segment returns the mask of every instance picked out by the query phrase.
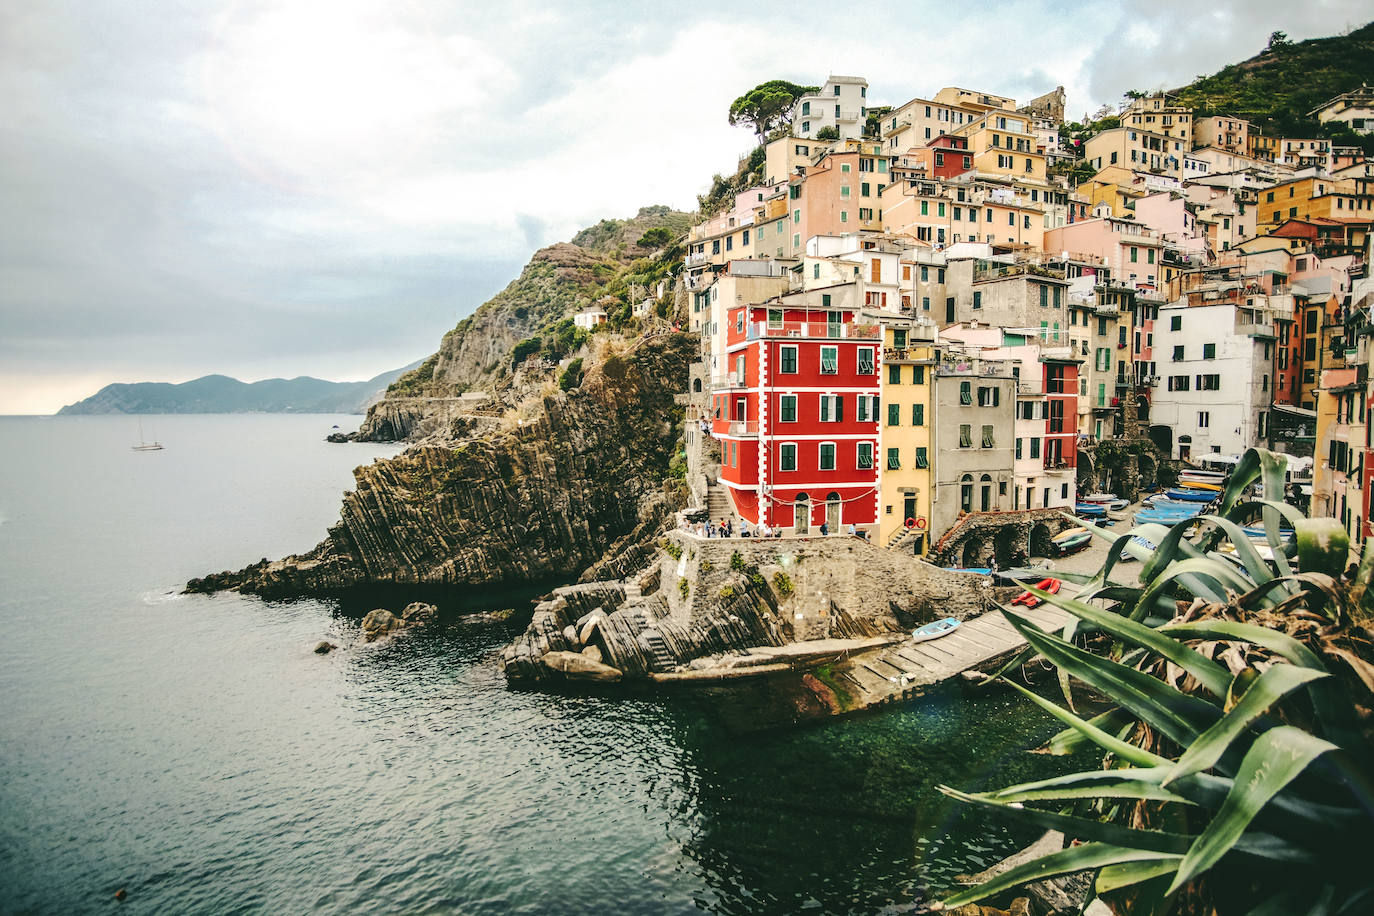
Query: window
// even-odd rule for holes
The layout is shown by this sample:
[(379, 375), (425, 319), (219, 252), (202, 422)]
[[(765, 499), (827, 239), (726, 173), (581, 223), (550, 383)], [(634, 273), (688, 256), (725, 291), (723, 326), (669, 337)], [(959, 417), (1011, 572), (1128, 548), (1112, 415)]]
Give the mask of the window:
[(820, 444), (819, 451), (819, 470), (835, 470), (835, 459), (836, 447), (834, 443), (827, 442)]
[(843, 404), (844, 400), (843, 395), (820, 395), (820, 422), (842, 422), (844, 418)]
[(971, 385), (970, 381), (961, 381), (960, 386), (960, 404), (969, 405), (973, 404)]
[(1020, 460), (1023, 456), (1023, 439), (1019, 437), (1015, 439), (1014, 448), (1014, 455), (1015, 459)]
[[(781, 329), (783, 325), (783, 311), (780, 309), (769, 309), (767, 312), (767, 325), (769, 329)], [(791, 348), (795, 357), (796, 347)]]
[(890, 364), (888, 367), (888, 384), (895, 385), (901, 383), (901, 366), (898, 364)]
[(924, 404), (916, 403), (912, 405), (912, 426), (920, 426), (924, 425)]
[(978, 390), (978, 405), (984, 407), (1000, 405), (1000, 390), (996, 387), (980, 387)]
[(1190, 391), (1190, 378), (1186, 375), (1180, 375), (1178, 376), (1169, 376), (1167, 389), (1171, 391)]
[(925, 366), (918, 365), (913, 367), (913, 384), (924, 384), (925, 380)]
[(834, 346), (821, 346), (821, 374), (838, 374), (838, 348)]
[(994, 447), (994, 427), (991, 425), (982, 425), (982, 448), (990, 448)]
[(871, 347), (859, 347), (857, 357), (857, 370), (858, 374), (875, 374), (874, 349)]
[(779, 451), (779, 469), (782, 471), (796, 471), (796, 445), (793, 443), (781, 443)]
[(1203, 359), (1214, 359), (1216, 352), (1216, 343), (1203, 343)]
[(900, 423), (900, 414), (901, 412), (899, 404), (889, 403), (888, 406), (887, 426), (898, 426)]
[(917, 468), (928, 468), (928, 455), (926, 447), (917, 447), (915, 460)]
[(794, 394), (783, 394), (780, 399), (780, 422), (796, 422), (797, 418), (797, 396)]
[(859, 469), (871, 469), (873, 466), (873, 443), (867, 442), (861, 442), (856, 444), (856, 467)]
[(1037, 437), (1033, 437), (1029, 439), (1029, 457), (1032, 459), (1038, 459), (1040, 456), (1041, 438)]
[(1220, 374), (1208, 374), (1206, 375), (1198, 375), (1196, 379), (1197, 385), (1197, 390), (1219, 390), (1220, 386)]
[(1138, 248), (1134, 246), (1130, 248), (1130, 262), (1135, 264), (1138, 260)]
[(1048, 307), (1049, 301), (1049, 287), (1044, 285), (1039, 285), (1039, 303), (1042, 308)]
[(887, 448), (887, 468), (891, 470), (900, 469), (900, 459), (899, 454), (900, 450), (897, 448)]
[(1182, 323), (1182, 315), (1175, 315), (1170, 317), (1170, 331), (1180, 331)]
[(975, 309), (981, 309), (981, 291), (975, 291), (973, 294), (973, 302), (972, 307)]
[(1185, 349), (1184, 345), (1177, 345), (1173, 347), (1172, 361), (1180, 361), (1184, 360)]
[(971, 424), (961, 424), (959, 428), (959, 448), (968, 448), (972, 446), (971, 429)]
[(1197, 414), (1197, 424), (1198, 428), (1209, 428), (1210, 415), (1209, 411), (1199, 411)]
[[(798, 347), (795, 345), (782, 345), (780, 348), (780, 359), (779, 372), (783, 374), (796, 374), (798, 371)], [(781, 321), (779, 321), (779, 328), (781, 325)]]
[(893, 332), (894, 347), (899, 348), (905, 348), (907, 345), (907, 331), (904, 329), (894, 329)]

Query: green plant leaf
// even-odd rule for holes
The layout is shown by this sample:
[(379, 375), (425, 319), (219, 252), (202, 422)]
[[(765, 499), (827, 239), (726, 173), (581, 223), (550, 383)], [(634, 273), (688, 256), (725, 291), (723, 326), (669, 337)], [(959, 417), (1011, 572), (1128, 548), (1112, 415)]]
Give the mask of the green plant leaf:
[(1299, 641), (1275, 630), (1256, 625), (1224, 620), (1203, 620), (1183, 623), (1170, 623), (1163, 625), (1160, 629), (1181, 638), (1222, 639), (1248, 641), (1278, 654), (1293, 664), (1323, 672), (1327, 670), (1318, 657)]
[(1128, 862), (1157, 861), (1166, 860), (1178, 862), (1181, 856), (1113, 846), (1105, 843), (1088, 843), (1044, 856), (999, 875), (980, 885), (949, 897), (942, 903), (947, 909), (975, 902), (1002, 891), (1027, 883), (1066, 874)]
[(1170, 636), (1132, 620), (1101, 609), (1076, 599), (1046, 592), (1029, 585), (1028, 591), (1117, 638), (1122, 639), (1149, 650), (1184, 669), (1218, 698), (1225, 698), (1231, 679), (1226, 669)]
[(1222, 711), (1203, 700), (1189, 696), (1138, 670), (1095, 656), (1040, 630), (1004, 607), (1001, 611), (1015, 629), (1039, 652), (1052, 663), (1108, 696), (1177, 743), (1185, 746), (1219, 719)]
[(1009, 787), (991, 792), (973, 793), (979, 797), (1006, 804), (1091, 798), (1104, 798), (1159, 801), (1194, 806), (1194, 802), (1161, 786), (1161, 780), (1167, 773), (1154, 772), (1160, 768), (1153, 767), (1139, 768), (1126, 767), (1117, 769), (1087, 771)]
[[(1254, 583), (1246, 579), (1236, 570), (1223, 561), (1205, 557), (1195, 557), (1173, 563), (1167, 570), (1153, 579), (1145, 589), (1131, 616), (1134, 620), (1146, 616), (1166, 594), (1166, 588), (1177, 580), (1193, 595), (1214, 603), (1225, 603), (1228, 599), (1228, 593), (1243, 594), (1254, 588)], [(1174, 612), (1171, 606), (1165, 616), (1172, 617)], [(1184, 576), (1192, 576), (1187, 582), (1181, 580)]]
[(1293, 665), (1276, 664), (1265, 671), (1246, 689), (1237, 703), (1211, 728), (1190, 745), (1180, 758), (1165, 785), (1186, 776), (1209, 769), (1214, 766), (1244, 733), (1279, 700), (1294, 690), (1314, 680), (1328, 676), (1318, 671)]
[(1095, 892), (1100, 895), (1106, 893), (1176, 872), (1179, 865), (1178, 861), (1169, 860), (1122, 863), (1105, 867), (1096, 875)]
[(1110, 843), (1123, 847), (1145, 849), (1162, 853), (1186, 853), (1195, 838), (1187, 835), (1150, 830), (1138, 830), (1114, 823), (1026, 807), (1019, 802), (1005, 802), (982, 795), (972, 795), (942, 785), (936, 788), (945, 795), (961, 801), (1012, 813), (1017, 819), (1062, 832), (1066, 837)]
[[(1052, 756), (1063, 756), (1077, 752), (1089, 744), (1094, 743), (1078, 728), (1071, 726), (1053, 735), (1040, 750)], [(1129, 724), (1135, 722), (1135, 718), (1125, 711), (1117, 707), (1086, 720), (1087, 724), (1109, 735), (1117, 733)]]
[(1287, 467), (1287, 458), (1265, 449), (1249, 448), (1229, 475), (1218, 512), (1224, 515), (1235, 503), (1245, 489), (1258, 480), (1263, 482), (1264, 498), (1271, 500), (1283, 499), (1284, 479)]
[(1232, 789), (1217, 814), (1188, 851), (1169, 889), (1171, 893), (1212, 867), (1232, 848), (1261, 808), (1301, 773), (1315, 758), (1338, 748), (1293, 726), (1279, 726), (1268, 731), (1255, 741), (1239, 767)]
[[(1007, 679), (1007, 684), (1096, 745), (1128, 762), (1144, 766), (1169, 765), (1171, 761), (1121, 739), (1101, 728), (1095, 721), (1086, 721), (1033, 692)], [(1119, 709), (1110, 711), (1125, 716)]]

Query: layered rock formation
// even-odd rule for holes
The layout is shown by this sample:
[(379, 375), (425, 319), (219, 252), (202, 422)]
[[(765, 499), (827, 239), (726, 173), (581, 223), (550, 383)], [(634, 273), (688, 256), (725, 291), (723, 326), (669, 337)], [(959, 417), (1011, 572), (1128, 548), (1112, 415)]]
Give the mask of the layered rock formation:
[(396, 457), (356, 469), (357, 488), (345, 496), (340, 519), (322, 543), (309, 553), (191, 581), (189, 591), (231, 588), (271, 596), (332, 593), (368, 584), (487, 585), (567, 580), (598, 561), (614, 543), (635, 530), (654, 532), (673, 507), (674, 492), (664, 484), (682, 430), (672, 394), (684, 389), (699, 341), (688, 333), (643, 337), (621, 348), (612, 340), (588, 367), (580, 387), (564, 393), (551, 384), (541, 397), (506, 411), (495, 430), (449, 445), (425, 442)]

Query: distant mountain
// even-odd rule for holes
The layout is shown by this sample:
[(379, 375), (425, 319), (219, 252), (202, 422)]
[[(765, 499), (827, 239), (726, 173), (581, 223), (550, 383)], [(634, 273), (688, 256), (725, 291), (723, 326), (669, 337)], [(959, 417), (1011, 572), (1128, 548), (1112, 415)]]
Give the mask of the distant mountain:
[(57, 415), (202, 413), (362, 413), (401, 375), (419, 366), (420, 360), (405, 367), (384, 373), (366, 381), (352, 382), (332, 382), (304, 376), (291, 379), (270, 379), (249, 383), (221, 375), (210, 375), (179, 384), (161, 383), (119, 383), (108, 385), (90, 397), (60, 409)]
[(1268, 48), (1248, 60), (1229, 65), (1209, 76), (1201, 76), (1188, 85), (1171, 91), (1181, 104), (1192, 107), (1198, 115), (1218, 114), (1244, 118), (1259, 126), (1266, 136), (1311, 137), (1329, 136), (1341, 143), (1361, 146), (1374, 154), (1374, 138), (1358, 136), (1332, 125), (1321, 126), (1308, 113), (1338, 94), (1358, 88), (1374, 75), (1374, 22), (1346, 34), (1291, 43), (1277, 33)]

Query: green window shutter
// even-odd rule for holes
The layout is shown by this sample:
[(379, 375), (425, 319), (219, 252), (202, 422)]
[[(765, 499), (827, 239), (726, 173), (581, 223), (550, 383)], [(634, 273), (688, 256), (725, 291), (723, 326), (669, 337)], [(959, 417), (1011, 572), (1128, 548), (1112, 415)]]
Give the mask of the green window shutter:
[(913, 380), (914, 384), (924, 384), (925, 378), (925, 366), (918, 365), (913, 368)]
[(963, 380), (960, 384), (960, 403), (966, 405), (972, 405), (972, 400), (971, 383)]
[(887, 468), (893, 470), (900, 469), (899, 448), (887, 448)]
[(970, 448), (972, 443), (971, 434), (971, 425), (967, 424), (960, 424), (959, 444), (961, 448)]
[(986, 448), (990, 448), (994, 447), (994, 428), (990, 425), (983, 425), (982, 430), (982, 447)]
[(888, 384), (900, 384), (901, 380), (901, 366), (898, 364), (890, 364), (888, 367)]
[(900, 404), (888, 404), (888, 418), (887, 425), (892, 426), (898, 426), (900, 423)]
[(917, 447), (916, 452), (916, 466), (919, 468), (928, 468), (927, 447)]

